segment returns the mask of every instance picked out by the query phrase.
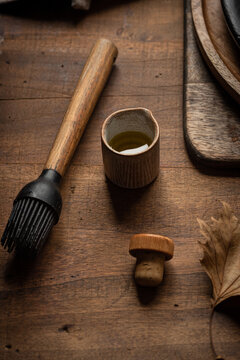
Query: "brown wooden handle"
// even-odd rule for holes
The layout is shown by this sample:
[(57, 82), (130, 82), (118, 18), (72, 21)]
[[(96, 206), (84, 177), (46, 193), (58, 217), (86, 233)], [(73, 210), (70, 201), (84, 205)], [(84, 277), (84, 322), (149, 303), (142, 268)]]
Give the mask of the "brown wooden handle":
[(63, 176), (68, 165), (72, 157), (95, 106), (101, 92), (102, 91), (110, 73), (114, 62), (118, 54), (118, 50), (112, 42), (106, 39), (99, 39), (96, 43), (91, 52), (84, 67), (73, 96), (58, 133), (52, 148), (45, 166), (46, 169), (53, 169)]

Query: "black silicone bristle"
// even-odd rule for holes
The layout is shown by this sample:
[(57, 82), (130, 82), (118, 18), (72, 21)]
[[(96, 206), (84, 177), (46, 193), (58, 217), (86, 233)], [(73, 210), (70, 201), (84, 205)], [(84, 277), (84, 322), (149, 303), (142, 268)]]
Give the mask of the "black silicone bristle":
[(16, 201), (15, 202), (8, 222), (2, 237), (1, 242), (2, 246), (10, 252), (14, 249), (27, 254), (37, 254), (44, 244), (49, 233), (56, 222), (56, 215), (53, 209), (47, 204), (35, 198), (23, 198)]
[(61, 212), (62, 202), (59, 186), (61, 181), (61, 175), (53, 169), (44, 169), (39, 177), (35, 180), (27, 184), (22, 188), (14, 202), (13, 208), (9, 219), (1, 240), (1, 245), (11, 253), (14, 249), (19, 253), (32, 256), (37, 254), (44, 244), (52, 228), (58, 221)]

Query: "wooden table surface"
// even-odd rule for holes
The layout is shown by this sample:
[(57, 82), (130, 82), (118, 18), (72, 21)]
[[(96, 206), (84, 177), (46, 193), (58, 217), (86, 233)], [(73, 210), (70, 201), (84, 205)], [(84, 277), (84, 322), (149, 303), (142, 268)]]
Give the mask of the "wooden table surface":
[[(111, 359), (161, 360), (166, 359), (212, 359), (208, 330), (210, 307), (211, 285), (199, 262), (200, 252), (197, 241), (201, 239), (196, 218), (206, 219), (216, 215), (221, 207), (219, 200), (228, 201), (240, 217), (239, 177), (237, 173), (220, 174), (197, 170), (189, 159), (185, 149), (182, 127), (182, 112), (184, 44), (184, 5), (182, 0), (94, 1), (90, 13), (79, 13), (70, 9), (68, 1), (54, 1), (49, 5), (46, 1), (21, 3), (0, 8), (0, 51), (0, 232), (2, 233), (12, 207), (12, 202), (21, 187), (40, 173), (64, 114), (91, 46), (100, 35), (112, 39), (119, 49), (119, 56), (112, 74), (87, 128), (64, 180), (62, 189), (63, 209), (59, 224), (55, 227), (42, 253), (34, 263), (25, 263), (0, 249), (0, 359), (46, 360)], [(107, 182), (104, 175), (101, 155), (100, 130), (103, 120), (117, 109), (141, 106), (151, 109), (160, 126), (160, 175), (152, 185), (142, 190), (122, 190)], [(128, 255), (129, 240), (132, 234), (141, 232), (159, 233), (175, 240), (175, 256), (166, 266), (164, 282), (156, 291), (138, 289), (133, 279), (134, 259)], [(228, 359), (240, 359), (239, 320), (224, 313), (215, 313), (213, 332), (217, 351)]]

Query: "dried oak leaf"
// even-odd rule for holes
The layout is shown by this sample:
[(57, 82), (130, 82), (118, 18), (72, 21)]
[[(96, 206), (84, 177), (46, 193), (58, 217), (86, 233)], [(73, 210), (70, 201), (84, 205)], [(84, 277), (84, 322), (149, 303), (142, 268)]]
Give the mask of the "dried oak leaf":
[(207, 241), (205, 243), (199, 242), (200, 247), (203, 249), (203, 257), (200, 261), (204, 269), (211, 280), (213, 288), (213, 308), (228, 298), (240, 295), (240, 223), (238, 218), (234, 214), (229, 204), (222, 202), (223, 208), (218, 219), (211, 218), (212, 222), (209, 226), (204, 220), (197, 219), (202, 233)]

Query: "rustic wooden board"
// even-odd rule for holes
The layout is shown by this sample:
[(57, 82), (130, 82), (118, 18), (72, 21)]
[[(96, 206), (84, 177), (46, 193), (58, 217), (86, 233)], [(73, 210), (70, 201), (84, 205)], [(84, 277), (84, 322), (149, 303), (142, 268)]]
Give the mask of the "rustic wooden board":
[[(186, 11), (185, 63), (185, 74), (184, 95), (185, 99), (184, 130), (185, 138), (188, 149), (193, 158), (198, 162), (211, 166), (228, 167), (238, 167), (240, 164), (240, 137), (239, 106), (226, 95), (219, 85), (209, 73), (205, 66), (197, 48), (196, 41), (193, 34), (193, 30), (190, 7), (189, 1)], [(214, 33), (215, 29), (211, 24), (212, 16), (218, 16), (219, 14), (216, 9), (216, 2), (214, 8), (215, 10), (212, 15), (210, 5), (214, 2), (210, 1), (206, 7), (209, 27), (212, 31), (216, 39), (218, 34)], [(228, 49), (222, 52), (224, 60), (227, 62)], [(217, 29), (222, 28), (217, 21)], [(221, 47), (222, 42), (219, 41), (217, 46)], [(226, 27), (223, 18), (221, 24)], [(226, 40), (227, 35), (225, 34), (222, 41)], [(237, 71), (235, 66), (234, 71)]]
[(203, 0), (203, 4), (205, 20), (206, 26), (211, 40), (217, 52), (223, 63), (228, 69), (237, 81), (236, 85), (239, 92), (240, 89), (240, 54), (239, 49), (228, 30), (224, 17), (224, 14), (222, 9), (221, 0), (214, 0), (206, 1), (208, 0)]
[(225, 21), (222, 9), (221, 0), (191, 0), (191, 5), (194, 27), (199, 46), (204, 58), (207, 62), (209, 67), (217, 79), (227, 92), (240, 104), (240, 72), (239, 49), (231, 37)]
[[(26, 183), (38, 175), (44, 163), (75, 86), (85, 60), (92, 44), (100, 34), (113, 39), (120, 51), (115, 68), (91, 119), (65, 178), (62, 188), (63, 210), (60, 221), (54, 229), (41, 255), (34, 264), (17, 262), (0, 247), (0, 359), (9, 360), (181, 360), (185, 359), (212, 360), (208, 334), (211, 286), (199, 263), (200, 254), (197, 242), (200, 238), (196, 217), (206, 218), (217, 213), (221, 206), (219, 200), (229, 201), (240, 216), (239, 177), (206, 176), (194, 168), (185, 150), (182, 129), (183, 43), (183, 0), (93, 1), (90, 12), (84, 16), (70, 9), (67, 1), (51, 0), (62, 4), (53, 11), (48, 1), (28, 2), (30, 8), (21, 9), (20, 3), (0, 15), (1, 24), (0, 31), (5, 41), (1, 44), (0, 67), (0, 110), (0, 234), (4, 227), (17, 192)], [(113, 111), (131, 106), (144, 106), (151, 109), (160, 126), (160, 175), (156, 182), (145, 189), (134, 191), (119, 189), (105, 181), (101, 155), (100, 131), (103, 120)], [(166, 265), (164, 282), (156, 291), (144, 292), (137, 288), (133, 280), (134, 259), (127, 253), (131, 235), (139, 232), (160, 233), (173, 239), (175, 243), (175, 256)], [(239, 318), (218, 312), (214, 321), (214, 334), (217, 350), (229, 360), (235, 360), (240, 352), (239, 331)], [(38, 3), (43, 7), (39, 12)]]

